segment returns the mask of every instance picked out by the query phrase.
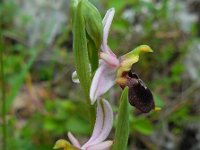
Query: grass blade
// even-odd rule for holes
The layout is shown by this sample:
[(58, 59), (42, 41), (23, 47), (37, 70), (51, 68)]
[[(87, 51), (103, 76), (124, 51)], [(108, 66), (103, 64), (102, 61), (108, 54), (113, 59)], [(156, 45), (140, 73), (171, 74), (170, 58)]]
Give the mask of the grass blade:
[(35, 59), (36, 59), (37, 54), (35, 50), (33, 49), (29, 50), (31, 51), (31, 55), (29, 61), (25, 64), (23, 65), (22, 70), (16, 77), (16, 78), (12, 80), (12, 82), (11, 89), (12, 87), (11, 93), (7, 96), (6, 101), (6, 111), (7, 113), (9, 109), (12, 104), (15, 97), (18, 93), (21, 88), (22, 84), (23, 86), (24, 80), (29, 70), (33, 64)]

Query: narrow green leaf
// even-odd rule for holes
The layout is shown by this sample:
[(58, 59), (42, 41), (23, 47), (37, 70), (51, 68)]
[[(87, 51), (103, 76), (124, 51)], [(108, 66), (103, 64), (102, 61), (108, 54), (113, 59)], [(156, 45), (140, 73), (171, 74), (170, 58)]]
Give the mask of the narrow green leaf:
[(163, 100), (158, 94), (154, 93), (152, 94), (154, 94), (155, 106), (158, 107), (162, 107), (160, 108), (164, 107), (165, 104)]
[(151, 122), (146, 118), (138, 118), (134, 120), (132, 124), (132, 128), (137, 131), (145, 135), (151, 135), (153, 132), (153, 126)]
[(86, 37), (85, 24), (84, 19), (82, 14), (83, 10), (82, 11), (83, 1), (80, 1), (76, 9), (73, 25), (73, 46), (75, 61), (75, 65), (78, 77), (83, 91), (87, 99), (89, 100), (89, 93), (91, 78), (90, 80), (90, 75), (89, 60), (87, 48), (87, 41)]
[(126, 87), (123, 91), (123, 92), (120, 99), (120, 104), (117, 123), (116, 129), (114, 142), (113, 149), (114, 150), (125, 150), (127, 149), (127, 145), (129, 134), (129, 121), (128, 98), (128, 87)]
[(37, 56), (37, 54), (35, 50), (33, 49), (31, 49), (31, 55), (29, 61), (25, 64), (24, 65), (22, 68), (21, 72), (19, 72), (19, 73), (16, 77), (12, 82), (12, 86), (11, 84), (12, 89), (11, 93), (7, 96), (6, 103), (6, 112), (8, 112), (14, 100), (14, 99), (18, 93), (21, 88), (22, 84), (23, 86), (24, 80), (25, 78), (30, 69), (34, 62)]

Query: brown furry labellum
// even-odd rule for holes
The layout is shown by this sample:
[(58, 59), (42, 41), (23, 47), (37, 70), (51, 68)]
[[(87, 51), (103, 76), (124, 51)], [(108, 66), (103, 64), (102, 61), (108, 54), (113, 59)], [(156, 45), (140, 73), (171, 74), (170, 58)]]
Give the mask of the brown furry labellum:
[(145, 113), (151, 112), (150, 111), (155, 108), (155, 106), (153, 96), (150, 90), (141, 79), (140, 79), (136, 73), (132, 73), (131, 71), (126, 75), (127, 81), (126, 83), (129, 88), (128, 96), (129, 102), (132, 106), (134, 106), (142, 112)]

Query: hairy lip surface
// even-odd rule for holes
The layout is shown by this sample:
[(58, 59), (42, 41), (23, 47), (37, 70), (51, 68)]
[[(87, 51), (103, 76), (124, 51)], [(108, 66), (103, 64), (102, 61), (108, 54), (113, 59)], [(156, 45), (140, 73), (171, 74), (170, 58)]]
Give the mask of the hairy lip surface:
[(126, 78), (127, 76), (127, 85), (129, 88), (128, 96), (129, 102), (132, 106), (134, 106), (142, 112), (145, 113), (151, 112), (150, 111), (155, 108), (155, 106), (153, 96), (150, 90), (145, 84), (138, 76), (137, 74), (133, 73), (127, 73)]

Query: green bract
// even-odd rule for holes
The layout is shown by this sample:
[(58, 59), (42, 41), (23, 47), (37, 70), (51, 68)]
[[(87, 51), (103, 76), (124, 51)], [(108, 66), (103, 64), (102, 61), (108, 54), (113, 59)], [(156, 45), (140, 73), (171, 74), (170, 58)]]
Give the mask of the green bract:
[(83, 15), (85, 22), (86, 31), (89, 37), (92, 39), (96, 46), (97, 50), (98, 50), (101, 44), (102, 40), (103, 28), (101, 15), (100, 14), (96, 7), (91, 4), (88, 0), (83, 0)]
[(88, 49), (90, 64), (91, 62), (92, 72), (93, 72), (97, 69), (98, 65), (98, 54), (99, 50), (102, 40), (103, 29), (102, 20), (101, 16), (99, 12), (96, 8), (96, 7), (91, 4), (88, 0), (83, 0), (83, 18), (84, 16), (86, 30), (88, 43)]
[(76, 9), (75, 9), (73, 25), (73, 46), (75, 61), (75, 65), (79, 79), (81, 85), (86, 98), (88, 98), (88, 96), (90, 85), (91, 79), (90, 74), (89, 61), (87, 47), (87, 43), (85, 27), (85, 22), (82, 13), (82, 2), (81, 0), (78, 4)]
[[(87, 99), (89, 100), (89, 93), (91, 78), (91, 72), (94, 72), (98, 66), (98, 50), (99, 50), (102, 39), (102, 34), (103, 30), (100, 13), (98, 11), (88, 0), (80, 0), (79, 2), (77, 1), (72, 1), (73, 7), (72, 5), (73, 17), (73, 47), (75, 59), (75, 65), (77, 72), (78, 77), (84, 93)], [(91, 64), (91, 69), (90, 67)]]
[(115, 137), (114, 141), (113, 150), (126, 150), (127, 148), (128, 139), (129, 135), (129, 117), (128, 100), (128, 87), (126, 87), (123, 91), (123, 92), (120, 99), (120, 105), (118, 115), (117, 125), (116, 128)]

